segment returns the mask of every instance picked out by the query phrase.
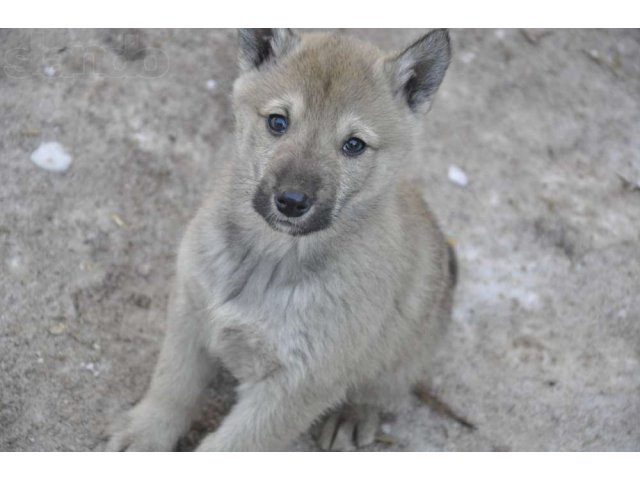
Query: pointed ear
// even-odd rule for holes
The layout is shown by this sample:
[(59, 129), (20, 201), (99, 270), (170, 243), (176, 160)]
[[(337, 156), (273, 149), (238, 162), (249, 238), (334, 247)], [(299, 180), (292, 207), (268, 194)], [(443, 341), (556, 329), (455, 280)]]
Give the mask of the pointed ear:
[(432, 100), (444, 76), (450, 62), (451, 54), (449, 35), (447, 30), (434, 30), (418, 40), (401, 53), (391, 58), (386, 61), (385, 68), (390, 78), (394, 94), (402, 97), (413, 111), (428, 110)]
[(294, 32), (289, 29), (239, 29), (239, 42), (240, 46), (239, 59), (240, 69), (244, 72), (256, 68), (286, 54), (290, 51), (297, 45), (299, 38)]

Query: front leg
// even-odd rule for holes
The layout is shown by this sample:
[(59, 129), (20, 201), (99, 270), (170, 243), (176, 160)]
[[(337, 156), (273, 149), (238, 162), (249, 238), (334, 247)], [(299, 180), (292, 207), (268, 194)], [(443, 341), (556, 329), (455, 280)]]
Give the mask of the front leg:
[(325, 412), (343, 400), (345, 393), (343, 388), (327, 384), (312, 383), (308, 380), (290, 378), (284, 371), (273, 372), (270, 377), (255, 383), (242, 385), (238, 388), (239, 400), (216, 432), (209, 434), (198, 447), (198, 451), (276, 451), (286, 449), (292, 441), (309, 428), (313, 422)]
[(177, 281), (177, 287), (170, 301), (167, 325), (164, 341), (148, 392), (136, 406), (113, 423), (109, 430), (109, 436), (105, 449), (109, 451), (163, 451), (172, 450), (180, 437), (188, 428), (195, 408), (202, 392), (206, 387), (214, 370), (214, 365), (201, 344), (200, 330), (205, 310), (199, 307), (191, 298), (183, 283)]

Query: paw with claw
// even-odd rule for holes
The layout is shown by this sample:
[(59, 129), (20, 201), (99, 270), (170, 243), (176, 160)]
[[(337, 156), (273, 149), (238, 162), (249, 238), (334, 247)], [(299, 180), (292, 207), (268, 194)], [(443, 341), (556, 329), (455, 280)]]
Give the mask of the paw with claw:
[(329, 451), (352, 451), (365, 446), (372, 444), (375, 440), (376, 433), (380, 423), (379, 414), (378, 409), (368, 406), (358, 406), (348, 405), (330, 414), (325, 418), (318, 441), (318, 444), (321, 449)]

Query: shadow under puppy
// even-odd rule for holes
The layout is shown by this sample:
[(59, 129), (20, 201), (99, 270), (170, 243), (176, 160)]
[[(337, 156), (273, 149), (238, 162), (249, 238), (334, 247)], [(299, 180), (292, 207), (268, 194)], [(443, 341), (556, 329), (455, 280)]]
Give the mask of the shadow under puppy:
[(417, 155), (413, 139), (450, 62), (449, 35), (443, 30), (432, 31), (398, 54), (385, 54), (372, 45), (344, 36), (325, 33), (296, 34), (286, 29), (242, 30), (239, 35), (241, 74), (232, 89), (236, 121), (235, 152), (223, 182), (214, 189), (189, 226), (180, 246), (164, 341), (149, 390), (139, 404), (112, 424), (107, 450), (171, 450), (188, 428), (199, 398), (221, 362), (238, 379), (238, 401), (216, 431), (205, 437), (198, 449), (208, 451), (285, 449), (324, 414), (324, 423), (318, 441), (323, 449), (351, 449), (373, 443), (381, 409), (390, 410), (407, 398), (412, 385), (423, 378), (432, 351), (449, 319), (455, 278), (455, 258), (420, 194), (402, 177), (406, 164)]

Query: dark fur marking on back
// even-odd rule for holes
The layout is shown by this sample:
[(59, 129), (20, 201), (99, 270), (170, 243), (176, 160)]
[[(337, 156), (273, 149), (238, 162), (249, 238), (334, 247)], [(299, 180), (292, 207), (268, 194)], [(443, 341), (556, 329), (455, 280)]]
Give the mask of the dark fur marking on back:
[(448, 254), (448, 263), (451, 285), (454, 286), (457, 284), (458, 274), (458, 265), (457, 258), (455, 253), (455, 249), (449, 244), (447, 244)]

